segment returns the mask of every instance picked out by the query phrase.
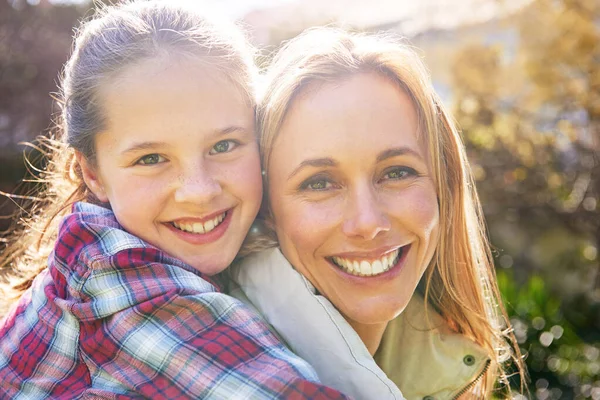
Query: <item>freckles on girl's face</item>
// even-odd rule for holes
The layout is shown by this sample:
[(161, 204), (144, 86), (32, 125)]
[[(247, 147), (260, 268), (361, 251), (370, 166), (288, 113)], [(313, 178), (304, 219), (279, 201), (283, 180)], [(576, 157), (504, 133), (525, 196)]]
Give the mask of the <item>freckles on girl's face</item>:
[(434, 253), (438, 238), (439, 216), (436, 190), (426, 149), (419, 137), (417, 114), (410, 97), (393, 82), (374, 73), (362, 73), (339, 82), (310, 87), (293, 102), (274, 143), (268, 167), (269, 188), (268, 197), (281, 249), (290, 262), (350, 321), (369, 324), (390, 321), (405, 308)]
[(236, 255), (258, 211), (262, 195), (262, 187), (259, 156), (254, 127), (254, 111), (243, 92), (215, 67), (202, 62), (182, 58), (175, 60), (151, 59), (125, 69), (102, 88), (100, 95), (107, 118), (107, 128), (96, 136), (98, 197), (110, 204), (119, 222), (126, 230), (204, 273), (211, 275), (220, 272), (230, 264)]

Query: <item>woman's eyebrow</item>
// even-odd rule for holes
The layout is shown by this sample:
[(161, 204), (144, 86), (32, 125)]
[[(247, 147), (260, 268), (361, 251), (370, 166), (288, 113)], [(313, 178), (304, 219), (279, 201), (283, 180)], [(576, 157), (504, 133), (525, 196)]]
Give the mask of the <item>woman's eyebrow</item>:
[(301, 162), (287, 178), (290, 179), (297, 174), (301, 170), (306, 167), (334, 167), (339, 164), (331, 158), (316, 158), (314, 159), (308, 159)]
[(396, 147), (398, 148), (393, 148), (382, 151), (377, 157), (377, 162), (380, 162), (389, 158), (405, 155), (411, 155), (420, 159), (424, 158), (418, 153), (418, 152), (408, 147)]
[(237, 126), (233, 125), (225, 128), (219, 129), (214, 132), (219, 135), (223, 135), (239, 131), (243, 132), (247, 132), (249, 130), (246, 128), (241, 126)]

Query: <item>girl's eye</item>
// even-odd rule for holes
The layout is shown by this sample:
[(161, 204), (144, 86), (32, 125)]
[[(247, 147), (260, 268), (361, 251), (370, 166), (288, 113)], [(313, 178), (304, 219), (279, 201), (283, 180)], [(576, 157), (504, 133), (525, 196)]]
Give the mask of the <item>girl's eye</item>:
[(320, 177), (315, 177), (317, 178), (310, 179), (304, 182), (300, 187), (301, 190), (314, 191), (322, 191), (330, 189), (334, 186), (328, 179)]
[(209, 153), (211, 155), (213, 155), (221, 153), (225, 153), (229, 152), (239, 145), (239, 143), (235, 141), (231, 140), (222, 140), (215, 144)]
[(158, 154), (149, 154), (140, 158), (136, 163), (136, 164), (145, 165), (153, 165), (164, 162), (167, 160), (162, 156)]
[(383, 180), (400, 180), (412, 176), (416, 176), (417, 174), (415, 170), (411, 168), (407, 167), (393, 167), (388, 169), (383, 176)]

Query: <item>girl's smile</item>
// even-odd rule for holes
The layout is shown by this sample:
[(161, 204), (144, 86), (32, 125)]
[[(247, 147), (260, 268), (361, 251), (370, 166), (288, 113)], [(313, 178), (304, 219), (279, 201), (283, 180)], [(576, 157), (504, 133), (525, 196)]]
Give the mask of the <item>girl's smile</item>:
[(204, 273), (211, 275), (222, 271), (233, 261), (258, 211), (261, 199), (262, 186), (258, 151), (254, 130), (254, 113), (246, 94), (217, 69), (197, 60), (181, 57), (147, 60), (125, 69), (99, 91), (108, 122), (106, 128), (96, 136), (97, 165), (87, 165), (84, 172), (88, 185), (101, 201), (109, 203), (119, 222), (126, 230)]
[(207, 218), (199, 219), (191, 219), (187, 218), (165, 224), (169, 228), (184, 241), (193, 244), (207, 244), (218, 240), (225, 234), (230, 225), (232, 218), (233, 208), (222, 212), (218, 212)]

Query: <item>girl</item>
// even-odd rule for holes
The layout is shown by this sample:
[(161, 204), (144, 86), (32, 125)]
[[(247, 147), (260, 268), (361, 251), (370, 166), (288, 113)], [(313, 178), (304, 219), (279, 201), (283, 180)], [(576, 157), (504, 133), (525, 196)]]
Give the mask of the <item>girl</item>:
[[(27, 223), (32, 225), (6, 252), (4, 264), (14, 264), (23, 282), (12, 286), (17, 293), (29, 287), (0, 324), (0, 397), (5, 398), (188, 398), (341, 398), (340, 394), (317, 383), (313, 369), (282, 346), (255, 313), (219, 291), (223, 287), (216, 274), (224, 270), (235, 257), (258, 210), (261, 198), (261, 177), (254, 128), (253, 83), (254, 67), (248, 45), (239, 31), (202, 16), (197, 10), (171, 2), (138, 2), (107, 8), (79, 30), (72, 56), (66, 65), (62, 87), (63, 142), (52, 143), (53, 171), (45, 178), (48, 183), (44, 205)], [(63, 216), (59, 228), (54, 222)]]
[(323, 382), (357, 399), (425, 399), (488, 398), (498, 377), (507, 382), (503, 365), (512, 353), (520, 372), (523, 366), (499, 296), (479, 203), (461, 138), (433, 90), (425, 68), (418, 56), (407, 46), (385, 38), (315, 28), (286, 43), (270, 67), (258, 115), (262, 161), (265, 172), (265, 216), (280, 248), (255, 254), (234, 267), (231, 275), (239, 285), (232, 293), (255, 305), (291, 348), (314, 366)]

